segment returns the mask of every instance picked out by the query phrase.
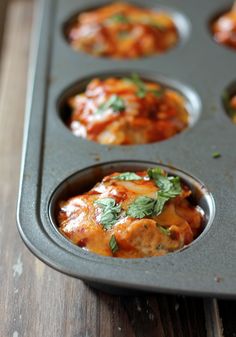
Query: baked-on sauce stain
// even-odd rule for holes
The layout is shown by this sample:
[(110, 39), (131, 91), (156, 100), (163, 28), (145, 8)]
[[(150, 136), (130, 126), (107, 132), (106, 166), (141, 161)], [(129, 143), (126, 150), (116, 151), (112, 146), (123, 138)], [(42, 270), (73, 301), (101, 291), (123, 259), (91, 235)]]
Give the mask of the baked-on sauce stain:
[(77, 18), (67, 29), (67, 38), (74, 49), (81, 50), (94, 55), (114, 58), (127, 59), (137, 58), (154, 54), (159, 54), (164, 52), (173, 47), (177, 43), (179, 38), (177, 29), (174, 22), (168, 14), (162, 11), (158, 11), (150, 10), (125, 3), (114, 3), (109, 5), (90, 11), (79, 14)]

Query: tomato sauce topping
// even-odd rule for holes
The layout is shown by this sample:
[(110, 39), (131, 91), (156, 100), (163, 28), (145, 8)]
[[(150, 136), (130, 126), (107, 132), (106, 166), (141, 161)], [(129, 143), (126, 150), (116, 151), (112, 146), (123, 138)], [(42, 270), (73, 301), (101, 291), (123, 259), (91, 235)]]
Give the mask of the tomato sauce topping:
[(173, 47), (178, 41), (178, 31), (173, 21), (169, 15), (161, 11), (154, 11), (132, 5), (125, 3), (114, 3), (109, 5), (90, 11), (79, 14), (77, 18), (67, 29), (67, 36), (70, 43), (74, 49), (81, 50), (94, 55), (116, 58), (131, 59), (149, 55), (162, 53)]
[(164, 88), (161, 84), (141, 80), (137, 74), (133, 74), (130, 78), (121, 78), (93, 79), (88, 85), (85, 92), (74, 96), (68, 99), (68, 103), (71, 113), (67, 121), (68, 126), (75, 135), (103, 144), (120, 145), (143, 144), (161, 141), (169, 138), (180, 132), (188, 126), (189, 120), (189, 115), (186, 109), (186, 102), (183, 96), (173, 89)]
[(236, 49), (236, 6), (234, 5), (232, 9), (219, 17), (217, 19), (212, 25), (212, 30), (214, 39), (220, 44)]
[(236, 123), (236, 95), (234, 95), (230, 98), (229, 105), (230, 110), (229, 113), (230, 111), (230, 116), (233, 122)]
[(234, 123), (236, 124), (236, 94), (231, 94), (226, 91), (223, 94), (223, 101), (225, 108), (226, 112), (229, 116), (233, 122)]
[(107, 176), (86, 193), (73, 197), (68, 200), (60, 202), (57, 218), (60, 232), (74, 243), (84, 249), (97, 254), (108, 256), (127, 258), (139, 258), (164, 255), (182, 248), (190, 243), (201, 233), (203, 225), (203, 214), (199, 207), (190, 203), (189, 198), (191, 192), (189, 188), (182, 183), (178, 177), (168, 176), (166, 172), (158, 167), (141, 172), (116, 172)]

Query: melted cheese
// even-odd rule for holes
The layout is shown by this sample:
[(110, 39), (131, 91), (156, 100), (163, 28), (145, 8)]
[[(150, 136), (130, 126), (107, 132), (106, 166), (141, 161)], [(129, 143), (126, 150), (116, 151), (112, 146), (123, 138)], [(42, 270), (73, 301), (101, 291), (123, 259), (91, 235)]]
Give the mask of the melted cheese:
[(107, 6), (101, 7), (95, 10), (85, 13), (79, 15), (76, 22), (72, 23), (68, 30), (68, 38), (73, 48), (84, 51), (93, 55), (117, 58), (135, 58), (148, 55), (162, 53), (175, 45), (178, 40), (178, 34), (176, 26), (168, 14), (161, 12), (152, 11), (124, 3), (114, 3)]
[(236, 8), (235, 8), (221, 16), (213, 23), (212, 28), (213, 35), (216, 41), (219, 43), (230, 47), (236, 49)]
[[(69, 99), (69, 105), (71, 109), (71, 114), (68, 120), (68, 124), (71, 130), (75, 135), (95, 141), (102, 144), (123, 145), (152, 143), (164, 140), (169, 138), (180, 132), (188, 126), (189, 118), (184, 98), (178, 93), (170, 89), (164, 89), (157, 83), (144, 81), (147, 91), (144, 97), (137, 96), (137, 86), (132, 81), (116, 78), (108, 78), (104, 80), (94, 79), (88, 84), (85, 92), (77, 95)], [(125, 108), (121, 111), (113, 111), (110, 106), (99, 113), (99, 107), (107, 102), (114, 96), (122, 100)], [(161, 92), (160, 97), (152, 92)]]
[[(132, 181), (121, 181), (113, 178), (120, 173), (115, 173), (106, 177), (86, 194), (76, 196), (60, 204), (60, 210), (58, 216), (59, 231), (77, 245), (92, 252), (102, 255), (129, 258), (146, 257), (163, 255), (181, 248), (185, 245), (190, 243), (200, 232), (202, 228), (202, 216), (198, 209), (190, 204), (187, 198), (191, 192), (186, 186), (183, 187), (182, 192), (179, 196), (171, 199), (166, 203), (161, 214), (157, 216), (153, 216), (140, 219), (134, 218), (127, 216), (126, 212), (129, 206), (137, 197), (142, 196), (154, 197), (158, 189), (153, 181), (144, 179), (146, 172), (138, 172), (142, 180)], [(105, 229), (100, 222), (102, 209), (94, 202), (107, 197), (115, 199), (116, 203), (121, 205), (121, 213), (115, 224), (109, 229)], [(120, 249), (113, 254), (108, 244), (113, 234)]]

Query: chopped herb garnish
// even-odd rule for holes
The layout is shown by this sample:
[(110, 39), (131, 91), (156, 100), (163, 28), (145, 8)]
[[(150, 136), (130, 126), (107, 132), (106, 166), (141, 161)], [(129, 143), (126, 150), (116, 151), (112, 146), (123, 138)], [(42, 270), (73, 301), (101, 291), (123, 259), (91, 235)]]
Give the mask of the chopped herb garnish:
[(112, 235), (109, 242), (109, 246), (113, 254), (117, 252), (119, 248), (117, 243), (115, 235)]
[(125, 108), (124, 100), (120, 97), (116, 95), (112, 95), (105, 103), (100, 104), (96, 112), (97, 113), (103, 113), (110, 108), (115, 112), (120, 112), (124, 110)]
[(103, 198), (105, 199), (100, 199), (94, 202), (102, 209), (102, 211), (100, 221), (100, 222), (105, 229), (110, 229), (117, 221), (121, 211), (121, 207), (118, 203), (117, 205), (116, 202), (113, 198)]
[(145, 196), (141, 196), (136, 198), (133, 203), (129, 205), (127, 212), (127, 215), (131, 217), (138, 218), (140, 219), (146, 217), (155, 216), (159, 215), (162, 211), (165, 204), (169, 199), (170, 198), (164, 197), (162, 196), (157, 193), (157, 198), (155, 199)]
[(169, 198), (162, 196), (161, 195), (157, 193), (157, 199), (155, 204), (154, 213), (156, 216), (162, 213), (165, 203), (169, 200)]
[(212, 155), (212, 157), (216, 159), (216, 158), (220, 158), (221, 156), (222, 155), (218, 152), (213, 152)]
[(156, 216), (162, 213), (164, 207), (166, 202), (170, 199), (175, 197), (180, 194), (181, 194), (182, 190), (180, 181), (179, 177), (166, 176), (164, 171), (161, 168), (157, 167), (152, 169), (148, 169), (148, 175), (150, 179), (154, 180), (159, 189), (156, 194), (156, 198), (155, 199), (145, 196), (141, 196), (136, 198), (129, 206), (127, 211), (127, 215), (132, 217), (139, 218), (143, 218), (146, 216)]
[(119, 31), (118, 33), (118, 37), (121, 39), (125, 39), (129, 37), (130, 37), (130, 32), (128, 31)]
[(163, 191), (169, 191), (171, 189), (172, 185), (171, 181), (168, 178), (168, 177), (161, 175), (160, 175), (155, 179), (154, 179), (158, 187)]
[(153, 169), (149, 169), (148, 172), (148, 176), (155, 181), (156, 185), (161, 189), (157, 192), (160, 196), (168, 198), (172, 198), (180, 194), (182, 190), (180, 180), (180, 178), (171, 176), (170, 177), (166, 176), (163, 170), (159, 168), (155, 168)]
[(170, 236), (171, 232), (169, 229), (169, 228), (164, 227), (160, 225), (157, 225), (157, 226), (163, 234), (168, 235), (166, 236)]
[(136, 85), (137, 89), (137, 96), (141, 98), (144, 98), (147, 92), (147, 89), (145, 84), (141, 79), (138, 74), (134, 73), (131, 76), (131, 78), (132, 82)]
[(166, 27), (163, 25), (159, 23), (155, 22), (151, 22), (150, 25), (155, 28), (161, 31), (162, 32), (166, 30)]
[(112, 22), (117, 23), (122, 23), (126, 24), (130, 22), (128, 18), (123, 14), (122, 13), (118, 13), (116, 14), (115, 14), (108, 19), (108, 21), (114, 23)]
[(128, 208), (127, 213), (128, 216), (141, 219), (147, 216), (152, 216), (153, 214), (156, 201), (155, 199), (145, 196), (141, 196), (139, 197), (138, 197), (130, 204)]
[(156, 168), (149, 168), (147, 171), (148, 175), (150, 179), (157, 180), (161, 174), (163, 177), (165, 174), (164, 170), (159, 167), (154, 167)]
[(159, 97), (163, 96), (164, 92), (165, 92), (164, 88), (160, 88), (159, 90), (155, 89), (150, 89), (147, 91), (153, 94), (157, 97)]
[(95, 201), (95, 203), (102, 207), (111, 207), (115, 206), (116, 203), (114, 199), (112, 198), (102, 198), (104, 199), (99, 199)]
[(143, 98), (145, 97), (147, 93), (151, 93), (158, 97), (161, 97), (164, 93), (164, 89), (162, 88), (159, 89), (161, 90), (155, 89), (149, 89), (146, 85), (141, 79), (137, 73), (133, 73), (130, 78), (125, 78), (125, 80), (133, 82), (137, 88), (137, 90), (136, 94), (139, 98)]
[(122, 173), (117, 176), (113, 177), (113, 179), (122, 180), (128, 181), (137, 180), (141, 180), (142, 178), (138, 175), (133, 172), (126, 172)]

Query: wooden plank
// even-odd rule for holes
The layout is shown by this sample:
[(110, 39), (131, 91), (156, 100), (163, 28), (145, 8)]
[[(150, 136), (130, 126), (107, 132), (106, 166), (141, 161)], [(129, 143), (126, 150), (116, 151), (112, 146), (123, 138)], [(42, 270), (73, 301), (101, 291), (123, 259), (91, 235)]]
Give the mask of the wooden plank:
[(161, 337), (186, 337), (184, 336), (193, 337), (202, 337), (206, 336), (206, 332), (202, 299), (190, 298), (173, 296), (157, 295), (158, 296), (148, 295), (150, 296), (136, 297), (138, 298), (126, 297), (121, 300), (124, 305), (129, 317), (132, 326), (136, 337), (143, 337), (145, 336), (152, 337), (156, 336)]
[(5, 26), (5, 22), (7, 7), (8, 1), (6, 0), (1, 0), (0, 3), (0, 54), (1, 54), (3, 38), (4, 30)]
[(236, 301), (232, 301), (220, 300), (219, 302), (218, 300), (219, 306), (219, 312), (222, 319), (223, 325), (223, 327), (224, 337), (236, 337)]
[(29, 50), (29, 42), (32, 20), (33, 3), (28, 0), (12, 0), (9, 4), (0, 80), (0, 202), (1, 206), (0, 219), (0, 318), (0, 336), (25, 337), (37, 336), (52, 337), (155, 337), (206, 337), (206, 329), (202, 299), (157, 295), (149, 295), (136, 297), (118, 296), (112, 296), (93, 290), (80, 281), (73, 279), (51, 269), (37, 259), (26, 249), (17, 232), (15, 209), (18, 186), (24, 110), (25, 106), (26, 80)]
[(222, 322), (219, 314), (218, 303), (216, 299), (205, 299), (204, 302), (204, 306), (206, 322), (207, 336), (208, 337), (223, 337), (223, 331)]

